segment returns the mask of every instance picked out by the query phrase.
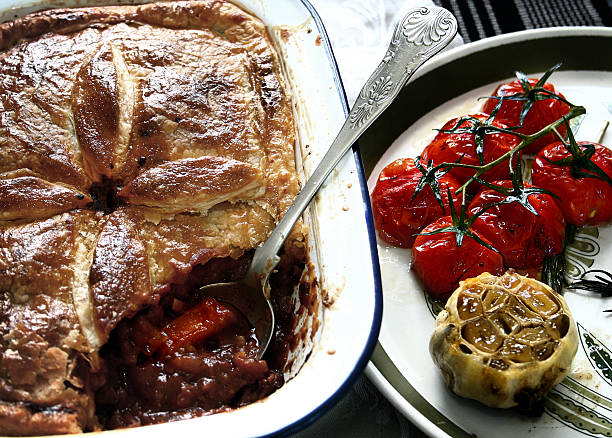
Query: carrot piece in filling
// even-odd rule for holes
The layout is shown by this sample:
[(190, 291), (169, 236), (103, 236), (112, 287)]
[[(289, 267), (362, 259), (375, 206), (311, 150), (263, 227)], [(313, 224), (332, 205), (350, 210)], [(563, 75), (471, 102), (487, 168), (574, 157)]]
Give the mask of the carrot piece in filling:
[(220, 333), (238, 321), (236, 313), (213, 298), (208, 297), (169, 323), (147, 341), (147, 351), (151, 354), (156, 353), (160, 356), (168, 356), (184, 347), (201, 343)]

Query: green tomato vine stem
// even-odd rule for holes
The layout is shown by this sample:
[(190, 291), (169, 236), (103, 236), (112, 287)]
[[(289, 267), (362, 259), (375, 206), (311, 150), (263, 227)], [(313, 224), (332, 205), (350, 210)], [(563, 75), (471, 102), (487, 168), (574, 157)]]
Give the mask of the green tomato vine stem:
[[(518, 152), (531, 143), (548, 134), (559, 126), (566, 123), (570, 120), (586, 113), (586, 109), (581, 106), (572, 106), (569, 112), (554, 122), (541, 129), (540, 131), (530, 135), (525, 135), (517, 133), (512, 134), (519, 136), (523, 139), (516, 147), (502, 155), (495, 160), (480, 166), (469, 166), (477, 170), (473, 176), (456, 191), (456, 195), (460, 193), (464, 196), (467, 188), (470, 184), (489, 170), (508, 159), (512, 162), (511, 158)], [(455, 166), (461, 163), (441, 163), (441, 167)]]

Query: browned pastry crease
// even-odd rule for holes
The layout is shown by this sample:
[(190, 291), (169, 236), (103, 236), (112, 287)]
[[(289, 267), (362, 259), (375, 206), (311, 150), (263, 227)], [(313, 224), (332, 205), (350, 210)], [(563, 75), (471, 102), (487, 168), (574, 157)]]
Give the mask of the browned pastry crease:
[(90, 196), (72, 188), (58, 184), (54, 184), (33, 176), (23, 176), (9, 179), (0, 179), (0, 221), (30, 218), (45, 218), (77, 208), (83, 207), (92, 202)]
[(104, 44), (101, 49), (88, 61), (83, 64), (77, 75), (73, 91), (72, 111), (74, 116), (75, 129), (83, 155), (83, 164), (94, 181), (100, 181), (102, 177), (110, 178), (116, 162), (114, 155), (119, 129), (119, 108), (117, 84), (118, 76), (111, 49), (109, 44)]
[[(294, 129), (291, 102), (284, 85), (279, 61), (262, 22), (224, 1), (204, 0), (45, 11), (0, 25), (0, 433), (29, 435), (86, 431), (98, 428), (92, 393), (103, 383), (100, 349), (117, 323), (150, 305), (156, 305), (174, 285), (189, 283), (191, 272), (212, 261), (244, 260), (244, 255), (264, 241), (299, 190), (294, 160)], [(299, 224), (286, 245), (286, 253), (302, 261), (305, 236)]]
[(146, 251), (125, 211), (119, 209), (107, 217), (98, 236), (93, 257), (89, 280), (92, 297), (94, 319), (102, 342), (106, 341), (110, 332), (120, 320), (127, 316), (132, 315), (154, 299), (150, 291), (148, 261)]
[(211, 206), (229, 200), (236, 200), (254, 198), (261, 191), (261, 172), (252, 166), (240, 161), (215, 157), (204, 156), (196, 159), (184, 159), (165, 163), (142, 173), (130, 182), (118, 195), (131, 204), (162, 208), (166, 213), (199, 210), (205, 214)]

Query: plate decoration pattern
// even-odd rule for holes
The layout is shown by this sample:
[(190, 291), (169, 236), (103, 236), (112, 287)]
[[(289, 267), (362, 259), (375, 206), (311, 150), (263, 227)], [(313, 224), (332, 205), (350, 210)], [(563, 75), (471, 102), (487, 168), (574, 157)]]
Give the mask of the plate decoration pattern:
[(589, 381), (595, 382), (588, 386), (581, 383), (575, 378), (569, 376), (565, 379), (551, 391), (545, 400), (545, 412), (563, 424), (585, 435), (595, 437), (612, 437), (612, 399), (602, 394), (602, 384), (612, 385), (612, 355), (610, 349), (607, 347), (581, 324), (577, 323), (579, 337), (583, 352), (596, 375), (594, 376), (588, 371)]
[(608, 347), (607, 347), (586, 329), (586, 328), (579, 323), (577, 325), (580, 339), (582, 346), (593, 368), (606, 383), (612, 386), (612, 353)]
[(586, 272), (590, 268), (593, 266), (595, 257), (598, 255), (601, 249), (597, 240), (599, 237), (599, 229), (596, 227), (584, 227), (575, 236), (574, 241), (567, 247), (565, 252), (566, 268), (565, 276), (568, 284), (580, 279)]
[[(545, 400), (545, 412), (560, 422), (582, 434), (593, 437), (612, 437), (612, 421), (609, 416), (612, 412), (612, 400), (599, 394), (570, 377), (567, 377), (549, 393)], [(607, 414), (602, 414), (602, 410)]]

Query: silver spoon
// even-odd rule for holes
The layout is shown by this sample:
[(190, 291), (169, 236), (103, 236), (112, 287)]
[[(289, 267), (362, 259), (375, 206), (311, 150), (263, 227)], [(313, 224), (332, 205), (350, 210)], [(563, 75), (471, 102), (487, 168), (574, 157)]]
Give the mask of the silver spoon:
[(233, 305), (242, 312), (253, 326), (260, 347), (258, 358), (262, 357), (268, 346), (274, 330), (274, 313), (269, 299), (270, 295), (269, 276), (280, 260), (277, 254), (293, 227), (336, 165), (366, 129), (393, 101), (411, 76), (422, 64), (449, 44), (457, 32), (457, 22), (449, 11), (434, 6), (411, 9), (397, 24), (385, 57), (364, 85), (348, 117), (331, 146), (301, 191), (264, 244), (257, 248), (246, 276), (238, 282), (210, 284), (201, 288), (204, 293)]

